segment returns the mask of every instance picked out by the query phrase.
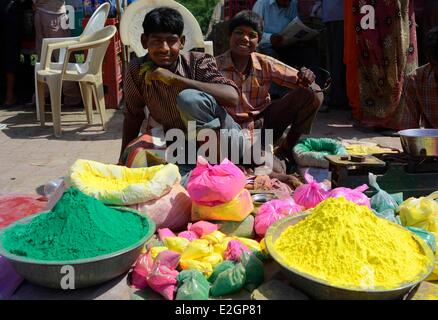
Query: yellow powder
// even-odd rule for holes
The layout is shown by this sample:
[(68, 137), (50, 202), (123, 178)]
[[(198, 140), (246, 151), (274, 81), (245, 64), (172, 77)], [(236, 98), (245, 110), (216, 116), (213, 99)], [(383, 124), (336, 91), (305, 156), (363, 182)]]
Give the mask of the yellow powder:
[(389, 289), (397, 287), (404, 282), (416, 280), (420, 273), (424, 272), (428, 261), (420, 245), (412, 238), (412, 233), (388, 221), (377, 217), (367, 206), (359, 206), (342, 198), (330, 198), (319, 204), (310, 216), (293, 226), (288, 227), (275, 242), (275, 248), (287, 265), (309, 275), (327, 282), (335, 286), (350, 288), (373, 289)]
[(82, 181), (85, 184), (92, 189), (115, 190), (122, 190), (134, 184), (143, 184), (147, 181), (151, 180), (165, 166), (161, 165), (145, 168), (129, 168), (112, 165), (107, 165), (92, 161), (84, 161), (80, 163), (81, 167), (77, 166), (73, 167), (77, 169), (72, 172), (72, 178)]

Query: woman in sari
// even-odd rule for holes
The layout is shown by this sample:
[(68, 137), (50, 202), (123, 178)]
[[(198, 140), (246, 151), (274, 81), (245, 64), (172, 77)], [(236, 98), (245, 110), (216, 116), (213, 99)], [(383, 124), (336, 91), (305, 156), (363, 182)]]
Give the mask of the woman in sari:
[[(417, 45), (413, 1), (403, 0), (385, 0), (381, 1), (369, 0), (345, 0), (345, 38), (344, 61), (347, 67), (347, 94), (353, 110), (353, 117), (360, 122), (361, 126), (379, 128), (398, 129), (402, 107), (400, 101), (405, 76), (416, 69), (418, 65)], [(373, 6), (375, 10), (375, 29), (362, 29), (361, 22), (365, 15), (360, 12), (361, 7), (365, 5)]]

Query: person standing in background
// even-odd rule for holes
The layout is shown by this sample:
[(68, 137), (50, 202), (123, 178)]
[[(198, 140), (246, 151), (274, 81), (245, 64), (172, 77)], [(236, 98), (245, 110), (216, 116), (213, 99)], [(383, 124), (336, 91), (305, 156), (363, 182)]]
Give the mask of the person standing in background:
[[(70, 29), (63, 27), (68, 25), (67, 21), (68, 19), (65, 0), (33, 0), (35, 12), (34, 18), (35, 28), (35, 45), (36, 53), (41, 61), (41, 56), (42, 42), (44, 38), (55, 38), (70, 37)], [(81, 103), (82, 101), (78, 85), (75, 83), (69, 82), (65, 82), (63, 86), (64, 101), (64, 105), (75, 106)]]
[(17, 106), (17, 98), (15, 94), (16, 84), (16, 78), (20, 60), (21, 30), (21, 23), (22, 18), (21, 1), (7, 0), (0, 0), (0, 40), (3, 47), (0, 51), (0, 74), (5, 77), (6, 88), (6, 92), (2, 106), (5, 108), (11, 108)]
[(42, 40), (45, 38), (66, 37), (70, 37), (70, 29), (62, 27), (67, 20), (65, 1), (61, 0), (33, 0), (35, 10), (35, 14), (34, 18), (36, 35), (35, 37), (36, 53), (40, 59), (42, 44)]
[(344, 59), (347, 66), (347, 90), (353, 116), (358, 122), (359, 127), (368, 129), (379, 130), (385, 129), (398, 130), (402, 114), (401, 95), (406, 76), (417, 68), (418, 64), (416, 30), (413, 1), (400, 0), (375, 2), (374, 8), (375, 16), (375, 25), (371, 28), (361, 28), (361, 22), (365, 15), (360, 10), (364, 2), (360, 0), (344, 0), (345, 4), (344, 9), (345, 32)]
[(329, 69), (331, 74), (332, 83), (328, 103), (329, 109), (343, 109), (348, 107), (348, 99), (346, 93), (346, 68), (343, 61), (344, 41), (344, 0), (322, 0), (322, 17), (326, 27), (327, 33)]

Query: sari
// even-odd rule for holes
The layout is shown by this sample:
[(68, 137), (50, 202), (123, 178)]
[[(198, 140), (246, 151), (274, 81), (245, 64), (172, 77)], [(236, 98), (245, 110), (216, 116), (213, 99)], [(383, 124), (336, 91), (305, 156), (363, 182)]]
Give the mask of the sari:
[[(347, 0), (345, 9), (349, 24), (346, 28), (346, 33), (349, 37), (349, 45), (344, 52), (347, 68), (347, 92), (353, 108), (353, 116), (363, 125), (383, 128), (398, 129), (402, 110), (401, 95), (405, 76), (416, 69), (418, 65), (418, 60), (415, 17), (413, 1), (401, 0)], [(375, 29), (361, 29), (361, 19), (365, 16), (359, 12), (362, 5), (372, 5), (375, 9)]]

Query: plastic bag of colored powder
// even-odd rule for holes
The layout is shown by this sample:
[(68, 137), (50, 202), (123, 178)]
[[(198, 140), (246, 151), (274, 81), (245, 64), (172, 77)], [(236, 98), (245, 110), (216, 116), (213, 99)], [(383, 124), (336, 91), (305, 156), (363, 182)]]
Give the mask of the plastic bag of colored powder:
[(214, 269), (218, 268), (219, 272), (213, 277), (214, 281), (212, 284), (210, 291), (211, 296), (215, 297), (227, 295), (232, 294), (239, 291), (243, 288), (246, 279), (245, 270), (244, 266), (240, 263), (235, 263), (231, 262), (231, 264), (220, 264)]
[(180, 257), (178, 253), (168, 250), (160, 253), (157, 257), (153, 265), (151, 270), (147, 276), (147, 283), (151, 289), (162, 295), (165, 299), (170, 300), (174, 300), (174, 295), (177, 285), (177, 277), (179, 273), (176, 269), (178, 265)]
[(245, 281), (244, 288), (251, 292), (263, 283), (264, 279), (264, 267), (263, 262), (258, 259), (255, 255), (249, 252), (244, 252), (241, 257), (240, 260), (242, 264), (245, 269)]
[(180, 237), (188, 239), (189, 241), (193, 241), (194, 240), (199, 239), (199, 237), (195, 232), (191, 231), (183, 231), (178, 234), (178, 237)]
[(177, 278), (178, 284), (178, 288), (176, 296), (176, 300), (208, 300), (209, 296), (210, 285), (202, 273), (196, 270), (184, 270), (180, 272)]
[(296, 203), (306, 208), (306, 209), (313, 208), (328, 197), (328, 192), (324, 189), (322, 185), (314, 180), (312, 176), (306, 173), (305, 178), (307, 184), (302, 185), (296, 189), (293, 195), (293, 199), (294, 199)]
[(225, 159), (218, 165), (210, 165), (206, 159), (202, 157), (198, 157), (197, 166), (192, 172), (192, 173), (187, 184), (187, 191), (194, 202), (201, 205), (213, 206), (229, 202), (245, 187), (246, 179), (242, 171), (235, 165), (227, 159)]
[(258, 235), (263, 237), (270, 226), (277, 221), (289, 215), (294, 214), (300, 212), (304, 209), (301, 205), (296, 204), (292, 198), (286, 198), (288, 199), (276, 200), (272, 200), (265, 203), (260, 207), (255, 218), (255, 230)]
[(199, 221), (193, 224), (189, 223), (187, 229), (189, 231), (191, 231), (197, 234), (200, 238), (217, 230), (218, 230), (218, 226), (215, 224), (205, 221)]
[(135, 265), (131, 274), (131, 285), (138, 289), (143, 289), (147, 287), (147, 277), (153, 265), (153, 260), (150, 254), (151, 253), (146, 253), (139, 256), (136, 261)]
[(227, 248), (224, 253), (224, 257), (226, 260), (239, 261), (241, 257), (244, 252), (250, 252), (250, 250), (239, 241), (237, 240), (232, 240), (228, 242), (228, 244)]
[(334, 189), (329, 192), (328, 197), (339, 198), (339, 197), (343, 197), (350, 201), (351, 201), (359, 205), (363, 205), (367, 206), (371, 208), (370, 200), (363, 192), (369, 188), (366, 184), (362, 184), (364, 185), (358, 187), (354, 189), (339, 187)]
[(438, 203), (434, 199), (438, 198), (438, 190), (426, 197), (414, 198), (410, 198), (403, 202), (400, 206), (398, 211), (401, 219), (402, 224), (405, 226), (410, 226), (420, 228), (432, 232), (438, 233)]
[(379, 213), (389, 209), (396, 211), (398, 207), (402, 201), (403, 197), (398, 194), (392, 195), (389, 194), (385, 191), (381, 189), (377, 182), (377, 177), (373, 174), (369, 172), (369, 185), (377, 190), (377, 193), (371, 197), (371, 208), (375, 210)]

